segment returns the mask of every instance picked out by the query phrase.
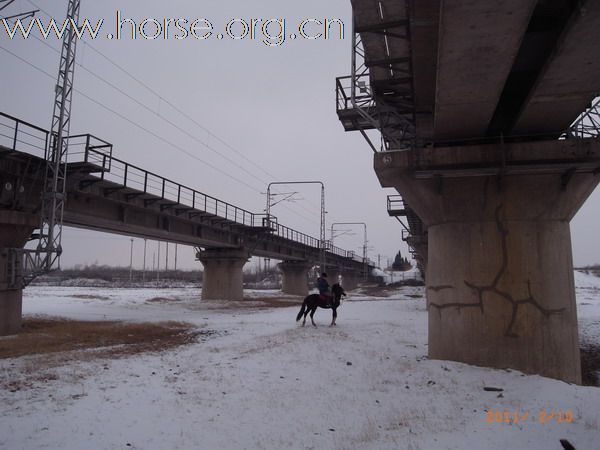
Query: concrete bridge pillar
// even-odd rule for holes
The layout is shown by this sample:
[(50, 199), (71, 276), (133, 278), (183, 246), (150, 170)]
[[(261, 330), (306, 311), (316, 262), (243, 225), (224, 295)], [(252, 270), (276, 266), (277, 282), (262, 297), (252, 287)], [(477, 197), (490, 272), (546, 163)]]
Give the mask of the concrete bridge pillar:
[(197, 258), (204, 265), (202, 295), (202, 300), (208, 300), (221, 299), (238, 301), (243, 299), (243, 267), (248, 261), (250, 257), (249, 253), (245, 250), (241, 249), (208, 249), (198, 253)]
[(345, 291), (349, 291), (357, 288), (360, 280), (360, 275), (356, 273), (348, 271), (343, 271), (341, 277), (342, 279), (341, 284)]
[(17, 286), (13, 286), (9, 279), (9, 258), (8, 249), (14, 248), (18, 249), (22, 249), (33, 231), (39, 224), (39, 218), (33, 215), (25, 214), (13, 211), (0, 211), (0, 336), (4, 336), (18, 333), (21, 329), (22, 313), (22, 290), (20, 287), (20, 279), (17, 279)]
[[(427, 226), (429, 239), (426, 281), (429, 319), (428, 339), (429, 357), (497, 368), (511, 368), (576, 383), (582, 382), (569, 222), (600, 180), (590, 169), (587, 173), (566, 172), (560, 167), (552, 168), (553, 161), (546, 163), (546, 170), (518, 174), (463, 176), (458, 174), (417, 177), (406, 162), (399, 162), (395, 169), (387, 170), (396, 163), (376, 156), (376, 169), (384, 186), (394, 185), (415, 210)], [(443, 162), (432, 156), (431, 164), (463, 163), (460, 148), (443, 153)], [(536, 147), (514, 148), (513, 158), (536, 156)], [(600, 149), (596, 148), (596, 164), (600, 165)], [(488, 155), (500, 149), (487, 145)], [(561, 155), (576, 154), (575, 149)], [(548, 159), (554, 157), (550, 148)], [(535, 164), (544, 167), (543, 160)]]
[[(341, 268), (337, 267), (329, 267), (325, 270), (328, 276), (328, 282), (331, 287), (334, 284), (339, 282), (342, 272)], [(313, 281), (313, 286), (316, 282), (316, 279), (314, 280)]]
[(308, 272), (312, 265), (306, 261), (283, 261), (278, 266), (283, 274), (283, 282), (282, 291), (286, 294), (304, 296), (308, 295), (308, 282), (307, 278)]

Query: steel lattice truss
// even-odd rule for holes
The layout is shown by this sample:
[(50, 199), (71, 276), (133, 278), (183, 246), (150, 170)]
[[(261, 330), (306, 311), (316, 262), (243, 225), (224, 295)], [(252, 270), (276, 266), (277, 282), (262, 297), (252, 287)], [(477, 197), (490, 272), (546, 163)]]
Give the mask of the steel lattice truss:
[(574, 138), (600, 138), (600, 97), (594, 101), (591, 107), (580, 116), (569, 129), (568, 136)]
[(37, 276), (48, 272), (58, 265), (62, 249), (61, 245), (63, 214), (66, 197), (66, 187), (68, 143), (71, 119), (71, 110), (77, 37), (74, 28), (79, 23), (80, 0), (69, 0), (67, 15), (67, 31), (63, 38), (59, 71), (55, 92), (55, 99), (51, 131), (48, 146), (45, 150), (46, 168), (44, 190), (41, 200), (41, 220), (39, 228), (39, 241), (36, 249), (9, 249), (8, 260), (9, 283), (11, 288), (19, 289), (25, 286)]
[[(412, 68), (410, 23), (408, 19), (408, 10), (403, 13), (396, 11), (392, 14), (385, 11), (384, 5), (380, 5), (378, 17), (375, 21), (361, 23), (354, 15), (352, 37), (353, 41), (352, 68), (350, 76), (337, 78), (337, 108), (339, 117), (347, 131), (360, 131), (374, 151), (405, 150), (416, 148), (416, 136), (414, 94)], [(381, 134), (381, 146), (375, 146), (367, 134), (367, 130), (378, 130)], [(368, 58), (369, 48), (381, 48), (381, 41), (385, 42), (383, 54)]]
[(46, 188), (42, 201), (42, 220), (40, 228), (40, 240), (38, 248), (38, 267), (47, 271), (51, 269), (59, 258), (62, 251), (61, 243), (63, 214), (66, 190), (68, 139), (71, 121), (71, 109), (77, 37), (73, 28), (79, 22), (80, 0), (70, 0), (67, 15), (69, 26), (68, 32), (63, 39), (59, 72), (55, 93), (55, 100), (51, 131), (51, 143), (47, 153)]

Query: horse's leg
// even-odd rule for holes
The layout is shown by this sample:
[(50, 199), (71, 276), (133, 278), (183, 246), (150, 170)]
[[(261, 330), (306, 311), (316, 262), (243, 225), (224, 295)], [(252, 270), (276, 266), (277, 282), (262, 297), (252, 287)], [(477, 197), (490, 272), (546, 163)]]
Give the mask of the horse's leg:
[(310, 302), (307, 302), (305, 311), (304, 312), (303, 321), (302, 326), (305, 326), (307, 316), (311, 310), (312, 306)]
[(337, 308), (335, 307), (333, 308), (332, 309), (332, 321), (331, 326), (335, 326), (336, 325), (337, 313)]
[(315, 322), (314, 321), (313, 317), (317, 309), (317, 308), (316, 304), (312, 309), (310, 315), (311, 321), (313, 326), (317, 326)]

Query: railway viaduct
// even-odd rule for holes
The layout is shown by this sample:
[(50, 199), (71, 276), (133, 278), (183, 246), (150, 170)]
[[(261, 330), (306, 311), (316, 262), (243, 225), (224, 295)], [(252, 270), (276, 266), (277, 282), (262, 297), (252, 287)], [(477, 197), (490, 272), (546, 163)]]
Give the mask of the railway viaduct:
[[(112, 145), (91, 135), (70, 136), (66, 197), (63, 221), (65, 225), (189, 245), (197, 248), (197, 259), (204, 265), (202, 299), (243, 299), (242, 269), (252, 255), (282, 260), (279, 266), (283, 274), (283, 292), (296, 295), (307, 295), (307, 275), (311, 266), (320, 265), (333, 275), (342, 275), (346, 288), (350, 288), (373, 269), (373, 264), (351, 252), (327, 244), (318, 239), (279, 224), (273, 216), (253, 213), (167, 179), (116, 158), (112, 155)], [(47, 161), (44, 153), (48, 147), (49, 131), (0, 112), (0, 335), (15, 333), (21, 328), (22, 288), (35, 273), (27, 273), (29, 253), (22, 250), (28, 241), (38, 239), (33, 233), (40, 225), (40, 207)]]

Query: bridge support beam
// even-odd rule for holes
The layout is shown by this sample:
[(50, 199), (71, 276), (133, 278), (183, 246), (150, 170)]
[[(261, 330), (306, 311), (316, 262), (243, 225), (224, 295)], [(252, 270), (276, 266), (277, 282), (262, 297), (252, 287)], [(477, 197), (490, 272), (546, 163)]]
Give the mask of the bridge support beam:
[(243, 299), (243, 267), (248, 261), (250, 256), (247, 251), (240, 249), (210, 249), (198, 253), (197, 258), (204, 266), (203, 278), (202, 297), (203, 300), (213, 300), (217, 299), (238, 301)]
[(308, 261), (284, 261), (277, 265), (283, 274), (283, 281), (282, 290), (284, 294), (304, 296), (308, 295), (308, 288), (307, 275), (309, 270), (312, 266)]
[(22, 249), (33, 231), (39, 224), (39, 217), (7, 210), (0, 212), (0, 336), (16, 334), (20, 331), (22, 318), (22, 292), (20, 274), (17, 276), (16, 283), (12, 283), (9, 274), (9, 249)]
[[(557, 155), (553, 150), (563, 150), (560, 156), (573, 155), (577, 157), (580, 150), (595, 161), (593, 165), (600, 166), (600, 142), (591, 146), (555, 141), (548, 143), (546, 160), (538, 145), (514, 144), (506, 153), (513, 159), (539, 157), (531, 171), (510, 170), (511, 160), (507, 159), (505, 174), (491, 175), (485, 171), (465, 174), (455, 171), (443, 171), (444, 164), (465, 166), (467, 155), (476, 161), (478, 149), (484, 158), (506, 149), (495, 146), (477, 149), (456, 148), (425, 152), (423, 166), (417, 170), (405, 155), (377, 155), (375, 167), (383, 186), (395, 186), (428, 227), (429, 244), (426, 282), (429, 316), (429, 357), (497, 368), (511, 368), (576, 383), (582, 382), (569, 222), (600, 180), (591, 170), (565, 172), (564, 165), (556, 166)], [(429, 164), (437, 168), (433, 174), (426, 171)]]

